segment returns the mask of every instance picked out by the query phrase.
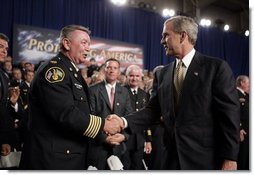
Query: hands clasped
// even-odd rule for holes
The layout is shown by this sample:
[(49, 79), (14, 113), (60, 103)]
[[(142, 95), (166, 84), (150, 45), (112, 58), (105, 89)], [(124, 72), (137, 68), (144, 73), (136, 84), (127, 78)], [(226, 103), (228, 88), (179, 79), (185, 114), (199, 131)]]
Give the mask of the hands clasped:
[(120, 133), (124, 128), (124, 124), (123, 119), (122, 119), (118, 116), (114, 114), (107, 116), (106, 120), (105, 121), (104, 129), (103, 129), (106, 134), (108, 135), (106, 139), (106, 142), (113, 145), (118, 145), (123, 141), (125, 140), (125, 136), (124, 135)]

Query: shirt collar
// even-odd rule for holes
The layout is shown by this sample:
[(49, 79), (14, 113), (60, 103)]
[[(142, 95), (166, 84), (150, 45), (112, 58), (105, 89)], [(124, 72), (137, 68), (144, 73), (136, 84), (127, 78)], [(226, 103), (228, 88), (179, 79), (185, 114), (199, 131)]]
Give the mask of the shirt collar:
[(115, 82), (112, 84), (108, 83), (105, 79), (105, 86), (110, 89), (113, 87), (115, 90), (116, 84), (116, 82)]
[[(182, 60), (186, 68), (188, 68), (195, 54), (195, 49), (193, 48), (189, 53), (182, 58)], [(176, 59), (176, 66), (177, 66), (180, 60), (178, 59)]]
[(138, 92), (138, 88), (130, 88), (133, 94), (134, 89), (135, 90), (137, 94)]
[(243, 94), (246, 95), (246, 93), (239, 87), (236, 88)]
[(78, 73), (79, 69), (71, 60), (71, 63)]

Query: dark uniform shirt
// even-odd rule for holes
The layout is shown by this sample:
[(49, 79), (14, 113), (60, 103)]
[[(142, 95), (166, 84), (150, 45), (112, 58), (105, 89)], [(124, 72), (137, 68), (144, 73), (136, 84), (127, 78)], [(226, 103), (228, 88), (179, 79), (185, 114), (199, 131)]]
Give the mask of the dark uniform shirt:
[(24, 145), (24, 153), (22, 154), (21, 165), (20, 165), (22, 169), (56, 169), (60, 170), (65, 169), (87, 169), (87, 159), (88, 143), (90, 138), (101, 141), (105, 139), (105, 137), (102, 133), (102, 129), (104, 125), (104, 121), (99, 117), (90, 114), (90, 107), (88, 97), (88, 88), (80, 73), (77, 71), (69, 59), (61, 53), (60, 53), (48, 62), (42, 65), (37, 72), (31, 84), (29, 95), (29, 106), (30, 110), (29, 127), (29, 136)]

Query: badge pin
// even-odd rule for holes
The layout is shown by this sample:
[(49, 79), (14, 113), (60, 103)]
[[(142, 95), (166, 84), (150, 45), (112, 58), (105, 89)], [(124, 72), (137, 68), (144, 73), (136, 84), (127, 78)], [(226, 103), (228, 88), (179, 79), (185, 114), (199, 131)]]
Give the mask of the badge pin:
[(73, 71), (73, 69), (71, 68), (68, 69), (71, 71)]
[(82, 89), (82, 85), (75, 83), (73, 84), (75, 85), (77, 89)]
[(198, 72), (194, 72), (194, 75), (197, 76), (198, 76), (199, 73)]
[(75, 77), (77, 78), (78, 75), (75, 73), (74, 76)]

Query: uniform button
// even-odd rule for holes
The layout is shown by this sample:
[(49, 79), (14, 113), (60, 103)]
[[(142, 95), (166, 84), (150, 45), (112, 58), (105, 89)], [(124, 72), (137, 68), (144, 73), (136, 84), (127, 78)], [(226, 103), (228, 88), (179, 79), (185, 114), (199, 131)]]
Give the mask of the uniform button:
[(79, 98), (82, 100), (83, 100), (83, 97)]
[(139, 109), (136, 109), (136, 111), (139, 111)]
[(121, 104), (117, 103), (117, 107), (118, 106)]
[(135, 103), (138, 104), (138, 102)]
[(70, 154), (70, 150), (66, 150), (66, 154)]

